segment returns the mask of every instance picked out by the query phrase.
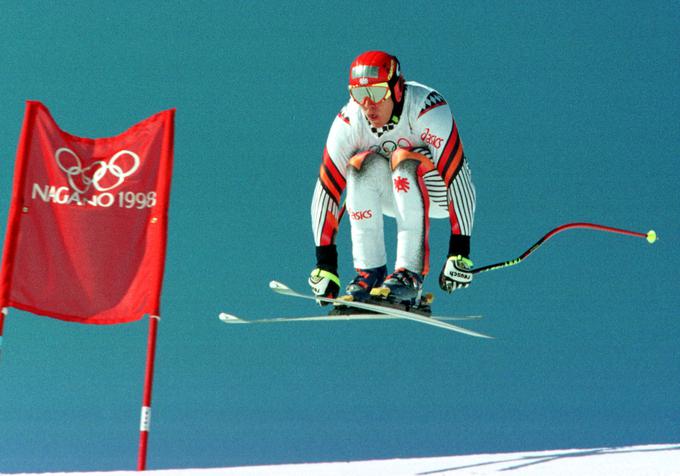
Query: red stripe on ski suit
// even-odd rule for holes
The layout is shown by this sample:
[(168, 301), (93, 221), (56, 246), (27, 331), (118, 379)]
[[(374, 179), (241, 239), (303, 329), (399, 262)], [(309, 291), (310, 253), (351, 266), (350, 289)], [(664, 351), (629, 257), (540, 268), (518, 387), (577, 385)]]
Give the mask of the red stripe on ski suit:
[[(462, 144), (458, 132), (456, 123), (454, 121), (452, 130), (438, 163), (437, 168), (441, 177), (442, 177), (447, 188), (447, 193), (450, 193), (451, 184), (462, 166), (464, 157)], [(451, 192), (448, 207), (452, 234), (461, 235), (460, 222), (455, 210), (453, 194)]]
[(335, 238), (338, 228), (338, 221), (331, 211), (327, 211), (326, 216), (323, 227), (321, 237), (321, 246), (330, 245), (334, 243)]
[(326, 148), (324, 149), (322, 164), (320, 170), (319, 177), (324, 188), (331, 196), (335, 200), (336, 204), (339, 204), (341, 195), (346, 187), (346, 180), (343, 173), (339, 170), (331, 158)]
[(418, 166), (417, 171), (418, 185), (421, 193), (424, 206), (423, 229), (423, 264), (422, 275), (425, 276), (429, 273), (430, 250), (429, 243), (429, 233), (430, 229), (429, 212), (430, 202), (428, 190), (423, 177), (427, 170), (425, 164), (422, 163)]
[(457, 126), (454, 121), (452, 130), (445, 147), (437, 164), (437, 168), (447, 187), (449, 187), (455, 176), (462, 164), (463, 154), (463, 147), (458, 132)]

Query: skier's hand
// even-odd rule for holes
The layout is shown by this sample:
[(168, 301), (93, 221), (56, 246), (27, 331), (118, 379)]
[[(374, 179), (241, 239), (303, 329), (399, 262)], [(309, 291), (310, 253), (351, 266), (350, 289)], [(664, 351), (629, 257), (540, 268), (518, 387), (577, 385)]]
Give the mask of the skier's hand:
[(459, 255), (449, 257), (445, 263), (439, 278), (439, 284), (441, 289), (449, 293), (450, 293), (457, 289), (468, 287), (473, 277), (471, 270), (473, 264), (471, 260), (465, 257)]
[[(332, 272), (317, 268), (311, 272), (308, 282), (314, 294), (318, 297), (337, 298), (340, 287), (340, 281), (338, 276)], [(328, 303), (317, 301), (321, 305), (327, 305)]]

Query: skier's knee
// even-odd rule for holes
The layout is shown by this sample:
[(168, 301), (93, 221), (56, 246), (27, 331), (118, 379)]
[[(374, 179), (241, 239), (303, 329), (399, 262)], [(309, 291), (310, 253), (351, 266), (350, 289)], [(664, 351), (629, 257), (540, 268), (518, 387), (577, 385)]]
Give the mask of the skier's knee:
[(359, 153), (350, 158), (349, 163), (352, 168), (358, 171), (365, 167), (370, 163), (376, 160), (386, 160), (383, 156), (371, 151), (366, 151)]
[[(399, 169), (408, 168), (412, 167), (413, 165), (417, 166), (417, 172), (422, 175), (427, 172), (434, 169), (434, 165), (428, 157), (412, 150), (403, 148), (397, 148), (392, 154), (390, 162), (391, 169), (395, 171)], [(411, 166), (407, 167), (409, 163)]]

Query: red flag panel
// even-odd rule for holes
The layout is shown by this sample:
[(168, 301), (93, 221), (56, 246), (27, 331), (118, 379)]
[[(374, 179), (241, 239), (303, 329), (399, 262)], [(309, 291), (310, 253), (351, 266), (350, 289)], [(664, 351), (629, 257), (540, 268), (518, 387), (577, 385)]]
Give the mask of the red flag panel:
[(91, 324), (113, 324), (137, 320), (145, 314), (159, 315), (159, 301), (164, 268), (167, 227), (167, 214), (173, 155), (174, 109), (155, 114), (115, 137), (91, 139), (78, 137), (61, 130), (45, 106), (35, 101), (28, 101), (16, 159), (13, 193), (4, 248), (0, 284), (0, 307), (12, 307), (55, 318)]

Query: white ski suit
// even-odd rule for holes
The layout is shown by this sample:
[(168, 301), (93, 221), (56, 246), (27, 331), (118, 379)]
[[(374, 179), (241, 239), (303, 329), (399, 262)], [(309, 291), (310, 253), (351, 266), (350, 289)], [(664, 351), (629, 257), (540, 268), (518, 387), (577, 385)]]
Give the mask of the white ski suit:
[(314, 192), (311, 209), (312, 225), (316, 247), (333, 245), (342, 211), (340, 204), (342, 193), (346, 189), (346, 210), (350, 220), (354, 266), (358, 269), (374, 268), (387, 264), (383, 230), (383, 215), (395, 217), (397, 224), (397, 249), (395, 269), (403, 268), (425, 275), (429, 273), (429, 218), (450, 218), (452, 243), (456, 237), (467, 238), (467, 250), (459, 251), (449, 249), (449, 253), (469, 253), (469, 237), (472, 231), (476, 197), (471, 175), (456, 125), (447, 102), (437, 91), (410, 80), (406, 85), (401, 115), (378, 130), (371, 126), (358, 104), (350, 100), (333, 122), (327, 140), (319, 176)]

